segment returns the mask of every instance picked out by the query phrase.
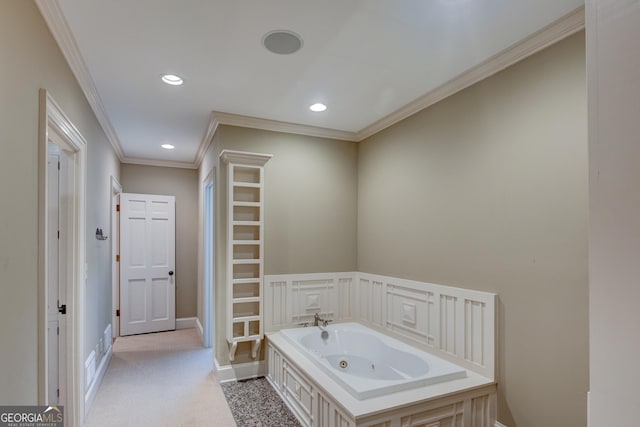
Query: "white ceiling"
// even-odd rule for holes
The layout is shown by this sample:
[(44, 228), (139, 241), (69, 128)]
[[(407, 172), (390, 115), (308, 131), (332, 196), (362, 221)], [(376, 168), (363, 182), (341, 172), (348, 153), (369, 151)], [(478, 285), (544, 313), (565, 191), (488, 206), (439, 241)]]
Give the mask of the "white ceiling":
[[(123, 161), (142, 162), (147, 161), (197, 168), (213, 112), (223, 112), (228, 123), (243, 116), (342, 131), (325, 134), (356, 140), (422, 107), (419, 101), (451, 81), (583, 6), (583, 0), (286, 0), (251, 1), (247, 0), (38, 0), (38, 4), (109, 137)], [(302, 50), (290, 55), (277, 55), (267, 51), (260, 42), (267, 32), (280, 29), (294, 31), (304, 39)], [(172, 87), (160, 82), (162, 73), (178, 74), (186, 80), (184, 86)], [(329, 108), (323, 113), (312, 113), (307, 107), (314, 102), (324, 102)], [(165, 142), (177, 146), (172, 152), (159, 147)], [(309, 128), (311, 134), (323, 134), (323, 129)], [(530, 52), (543, 47), (530, 42)]]

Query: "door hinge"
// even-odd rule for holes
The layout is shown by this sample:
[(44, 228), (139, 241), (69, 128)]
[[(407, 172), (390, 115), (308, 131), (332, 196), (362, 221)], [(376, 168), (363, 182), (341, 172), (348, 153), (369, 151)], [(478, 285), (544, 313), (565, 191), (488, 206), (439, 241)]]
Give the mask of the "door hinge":
[(119, 212), (120, 212), (120, 204), (117, 204), (116, 207), (116, 211)]
[(116, 256), (116, 262), (120, 262), (120, 256), (118, 253)]
[(59, 160), (58, 162), (58, 165), (57, 166), (59, 171), (61, 169)]
[(116, 316), (119, 317), (120, 315), (120, 309), (117, 309), (116, 312)]
[(60, 395), (60, 391), (61, 390), (57, 389), (57, 396), (59, 399)]
[(58, 241), (60, 238), (60, 232), (58, 229), (57, 234)]
[(57, 334), (59, 337), (59, 325), (57, 328)]

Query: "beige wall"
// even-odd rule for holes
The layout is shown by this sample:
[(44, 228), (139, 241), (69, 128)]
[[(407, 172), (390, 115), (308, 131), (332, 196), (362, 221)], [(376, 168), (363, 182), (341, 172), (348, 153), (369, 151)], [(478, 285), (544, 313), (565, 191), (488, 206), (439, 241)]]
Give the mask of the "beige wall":
[(354, 271), (356, 264), (356, 218), (357, 176), (356, 167), (357, 145), (349, 142), (228, 126), (224, 126), (219, 130), (222, 149), (226, 149), (273, 154), (265, 168), (265, 274), (280, 274), (339, 271)]
[(588, 376), (587, 200), (587, 150), (584, 33), (579, 33), (520, 63), (417, 114), (359, 144), (358, 164), (358, 270), (493, 292), (499, 294), (499, 421), (511, 427), (585, 426)]
[(587, 4), (587, 55), (588, 59), (590, 195), (589, 227), (590, 335), (590, 427), (598, 427), (639, 425), (640, 395), (637, 388), (640, 383), (640, 341), (638, 337), (640, 288), (640, 200), (639, 196), (640, 170), (640, 88), (639, 80), (640, 60), (640, 2), (589, 0)]
[(115, 155), (34, 3), (30, 1), (11, 0), (0, 2), (0, 134), (3, 154), (0, 158), (0, 185), (4, 208), (0, 214), (0, 275), (1, 279), (0, 316), (0, 403), (5, 404), (36, 404), (38, 395), (37, 338), (37, 314), (38, 174), (37, 156), (39, 88), (46, 88), (87, 140), (88, 167), (87, 186), (87, 276), (85, 305), (91, 308), (83, 320), (85, 327), (85, 358), (98, 341), (111, 318), (111, 284), (109, 243), (97, 242), (94, 236), (95, 228), (99, 226), (109, 235), (110, 175), (119, 176), (119, 162)]
[(173, 168), (127, 164), (122, 164), (121, 171), (121, 182), (124, 192), (175, 196), (176, 200), (176, 318), (194, 317), (197, 315), (197, 289), (198, 209), (198, 171), (194, 169)]

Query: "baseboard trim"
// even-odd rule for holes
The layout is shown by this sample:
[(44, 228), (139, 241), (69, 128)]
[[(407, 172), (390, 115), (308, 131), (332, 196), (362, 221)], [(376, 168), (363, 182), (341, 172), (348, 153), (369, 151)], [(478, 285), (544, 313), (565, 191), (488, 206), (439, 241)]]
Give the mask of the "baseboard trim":
[(102, 382), (113, 353), (112, 352), (112, 346), (110, 345), (105, 355), (102, 359), (94, 377), (85, 394), (85, 403), (84, 407), (85, 415), (85, 420), (88, 415), (97, 394), (97, 392)]
[(507, 427), (506, 425), (499, 423), (501, 422), (496, 421), (494, 425), (494, 427)]
[(196, 328), (197, 326), (197, 317), (190, 317), (186, 318), (177, 318), (175, 324), (176, 322), (176, 330)]
[(265, 376), (266, 374), (266, 364), (264, 360), (260, 361), (237, 364), (221, 366), (216, 358), (214, 358), (215, 372), (218, 382), (222, 383)]
[(196, 320), (196, 327), (198, 331), (198, 333), (203, 344), (204, 346), (205, 344), (204, 332), (203, 327), (199, 320), (199, 318), (195, 318)]

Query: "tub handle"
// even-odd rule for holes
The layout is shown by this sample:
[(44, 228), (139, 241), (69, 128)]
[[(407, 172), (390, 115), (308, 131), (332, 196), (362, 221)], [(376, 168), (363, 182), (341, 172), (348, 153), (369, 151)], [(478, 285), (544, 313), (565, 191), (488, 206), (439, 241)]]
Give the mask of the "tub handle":
[(327, 324), (333, 321), (330, 319), (324, 319), (323, 322), (323, 326), (325, 327), (329, 325)]
[(303, 323), (298, 323), (299, 326), (307, 327), (309, 326), (309, 322), (301, 322)]

